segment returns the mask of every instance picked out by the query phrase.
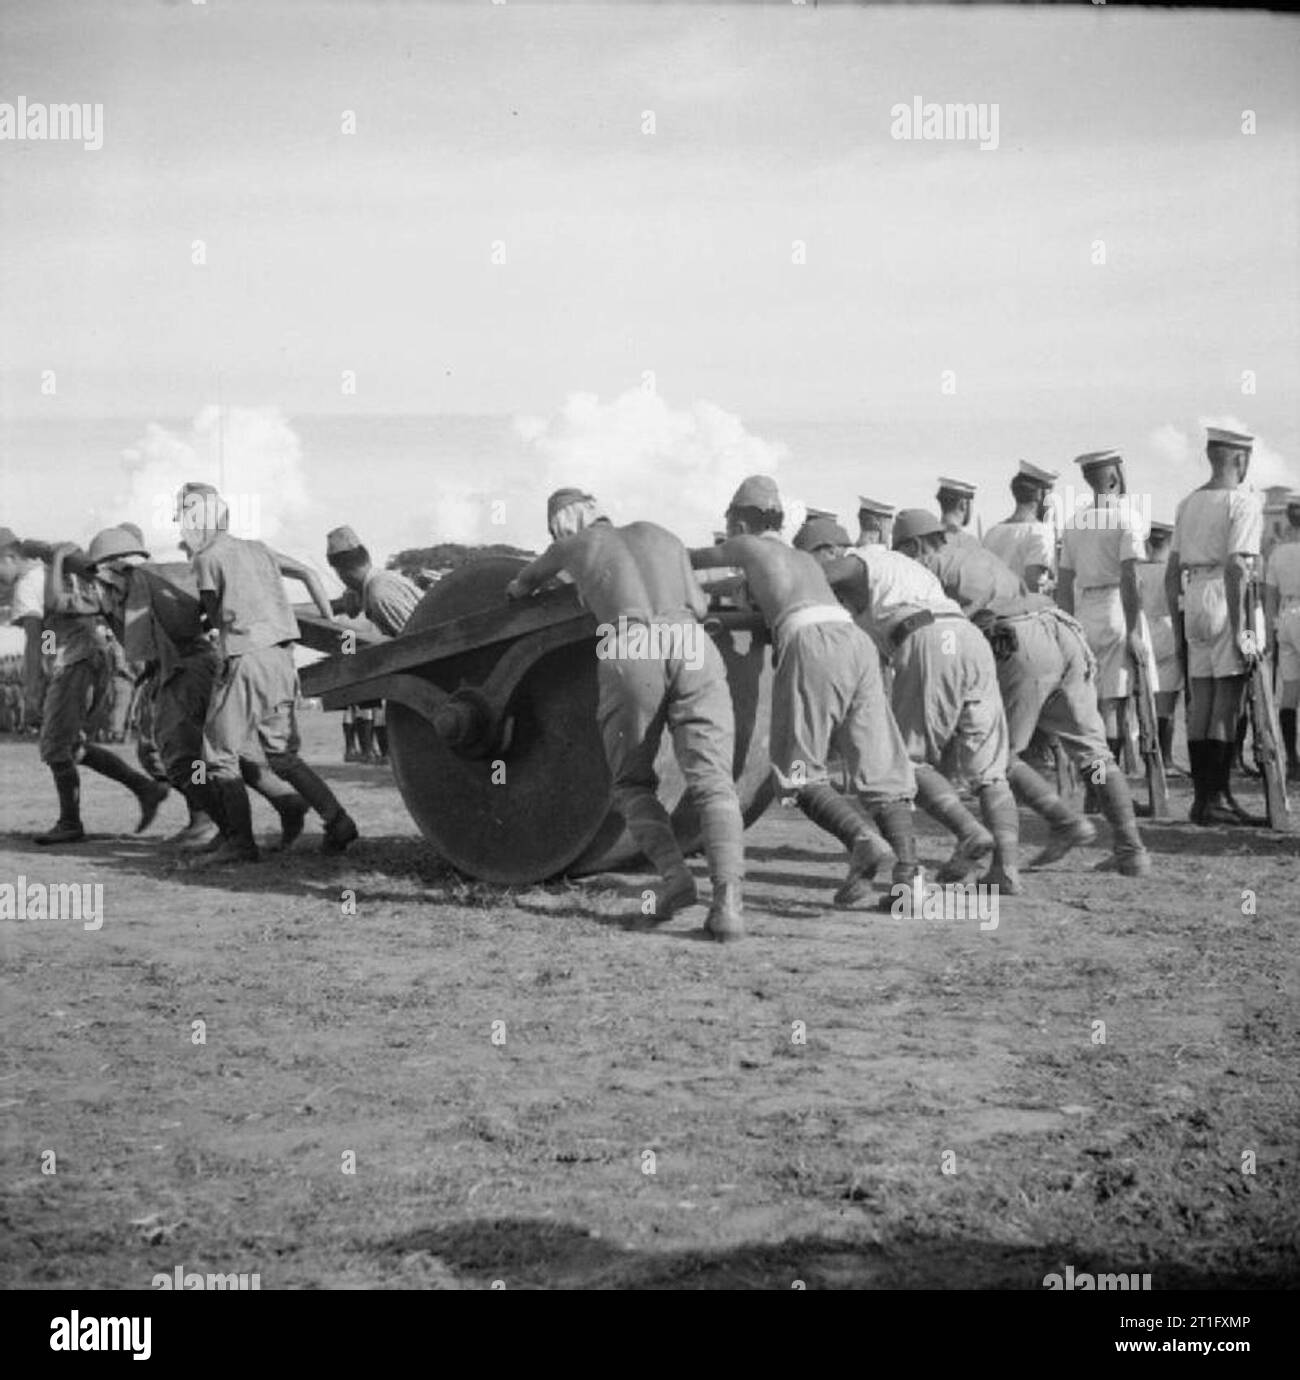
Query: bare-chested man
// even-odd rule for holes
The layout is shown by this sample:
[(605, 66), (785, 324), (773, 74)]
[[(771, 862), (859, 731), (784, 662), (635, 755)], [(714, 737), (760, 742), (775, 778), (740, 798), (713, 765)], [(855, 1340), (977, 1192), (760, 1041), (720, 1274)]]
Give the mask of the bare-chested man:
[[(616, 527), (600, 514), (595, 499), (579, 489), (561, 489), (548, 501), (548, 525), (554, 544), (510, 581), (506, 595), (520, 599), (565, 572), (603, 631), (598, 654), (598, 721), (613, 782), (614, 798), (637, 845), (660, 874), (652, 920), (657, 925), (697, 900), (696, 886), (673, 831), (669, 815), (658, 798), (654, 765), (665, 724), (701, 825), (714, 893), (704, 929), (713, 938), (723, 942), (743, 936), (743, 821), (733, 779), (734, 715), (722, 656), (700, 623), (708, 604), (681, 541), (660, 526), (644, 521)], [(605, 629), (625, 630), (625, 637), (606, 636)]]
[[(787, 547), (778, 537), (783, 517), (776, 483), (766, 476), (752, 476), (739, 487), (727, 511), (728, 540), (718, 546), (691, 551), (695, 567), (732, 566), (744, 571), (748, 600), (761, 611), (772, 633), (776, 658), (769, 751), (779, 794), (796, 802), (809, 819), (844, 843), (850, 854), (848, 877), (834, 898), (839, 905), (852, 905), (869, 895), (868, 884), (889, 854), (862, 814), (830, 785), (827, 763), (833, 740), (845, 754), (850, 786), (894, 852), (893, 888), (920, 884), (912, 816), (916, 782), (900, 732), (889, 709), (876, 649), (835, 597), (818, 562), (806, 552)], [(892, 887), (880, 905), (889, 910), (894, 899)]]

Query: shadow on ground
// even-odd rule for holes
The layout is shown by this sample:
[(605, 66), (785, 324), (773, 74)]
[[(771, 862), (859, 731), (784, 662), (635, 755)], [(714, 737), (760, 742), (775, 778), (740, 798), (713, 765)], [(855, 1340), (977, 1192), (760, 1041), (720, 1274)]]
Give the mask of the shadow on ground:
[(1077, 1273), (1151, 1273), (1153, 1289), (1242, 1289), (1294, 1287), (1297, 1282), (1293, 1245), (1275, 1242), (1276, 1266), (1204, 1273), (1182, 1265), (1162, 1268), (1158, 1262), (1136, 1263), (1102, 1259), (1064, 1243), (1023, 1248), (985, 1241), (919, 1237), (867, 1244), (810, 1235), (770, 1245), (748, 1244), (717, 1252), (649, 1252), (620, 1248), (573, 1224), (540, 1219), (502, 1218), (422, 1228), (383, 1241), (356, 1243), (355, 1249), (399, 1265), (413, 1257), (435, 1259), (467, 1282), (486, 1288), (499, 1279), (508, 1288), (637, 1289), (675, 1288), (730, 1289), (791, 1289), (801, 1280), (806, 1288), (940, 1288), (1041, 1290), (1044, 1276), (1072, 1263)]

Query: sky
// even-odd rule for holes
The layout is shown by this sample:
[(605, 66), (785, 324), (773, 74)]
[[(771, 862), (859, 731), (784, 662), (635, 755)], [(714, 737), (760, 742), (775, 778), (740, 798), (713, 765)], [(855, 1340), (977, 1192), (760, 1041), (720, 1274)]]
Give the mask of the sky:
[[(0, 139), (0, 520), (14, 527), (56, 513), (83, 522), (88, 482), (94, 516), (116, 516), (140, 477), (120, 452), (63, 457), (28, 444), (32, 424), (108, 416), (134, 420), (133, 447), (163, 418), (182, 441), (219, 399), (305, 434), (307, 417), (400, 414), (501, 416), (536, 454), (538, 482), (610, 445), (600, 475), (628, 516), (665, 516), (663, 474), (672, 474), (696, 527), (717, 510), (739, 458), (769, 460), (791, 492), (849, 515), (859, 491), (905, 503), (931, 501), (936, 475), (954, 472), (992, 490), (981, 518), (1005, 516), (1007, 478), (1020, 457), (1067, 471), (1074, 454), (1121, 447), (1165, 511), (1202, 477), (1201, 426), (1231, 418), (1262, 437), (1260, 482), (1300, 482), (1300, 282), (1300, 24), (1292, 16), (1093, 7), (1049, 8), (350, 3), (292, 0), (76, 4), (0, 0), (0, 101), (102, 103), (103, 147)], [(428, 537), (465, 536), (464, 512), (506, 481), (443, 467), (425, 481), (453, 498), (365, 509), (378, 551), (408, 543), (413, 519), (433, 525)], [(893, 107), (915, 100), (997, 105), (998, 145), (893, 138)], [(355, 475), (303, 445), (298, 486), (344, 494)], [(647, 386), (662, 400), (659, 451), (628, 434)], [(537, 542), (535, 516), (490, 533), (475, 516), (473, 535)], [(374, 493), (409, 477), (368, 475)]]

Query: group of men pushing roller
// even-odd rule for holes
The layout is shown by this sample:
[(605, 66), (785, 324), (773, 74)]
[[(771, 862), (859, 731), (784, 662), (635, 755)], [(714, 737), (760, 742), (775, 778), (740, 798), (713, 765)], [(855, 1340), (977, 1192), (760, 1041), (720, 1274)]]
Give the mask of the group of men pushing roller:
[[(1078, 460), (1094, 495), (1093, 520), (1070, 524), (1062, 541), (1055, 601), (1042, 591), (1056, 561), (1042, 518), (1055, 475), (1025, 463), (1011, 484), (1017, 510), (981, 543), (968, 532), (971, 490), (957, 480), (941, 482), (941, 516), (863, 501), (857, 546), (828, 513), (811, 516), (787, 544), (781, 496), (773, 479), (754, 475), (736, 490), (716, 544), (691, 551), (656, 523), (611, 524), (589, 493), (560, 489), (547, 504), (551, 547), (512, 579), (506, 595), (519, 599), (565, 578), (601, 624), (701, 623), (709, 606), (697, 570), (724, 568), (738, 573), (737, 596), (762, 615), (775, 653), (769, 752), (779, 796), (845, 845), (849, 867), (835, 904), (892, 908), (899, 893), (921, 887), (912, 809), (917, 804), (954, 835), (953, 851), (936, 875), (940, 883), (978, 882), (1020, 895), (1019, 805), (1029, 806), (1049, 824), (1048, 840), (1029, 865), (1044, 867), (1096, 838), (1096, 830), (1024, 759), (1034, 739), (1061, 744), (1111, 828), (1112, 852), (1100, 867), (1141, 878), (1151, 866), (1119, 755), (1131, 660), (1153, 661), (1152, 634), (1168, 622), (1171, 647), (1185, 635), (1190, 692), (1187, 717), (1196, 824), (1250, 822), (1230, 794), (1229, 775), (1250, 659), (1268, 649), (1242, 647), (1242, 594), (1261, 544), (1262, 506), (1244, 487), (1253, 438), (1212, 428), (1206, 445), (1213, 477), (1179, 504), (1162, 583), (1138, 579), (1145, 538), (1126, 507), (1122, 457), (1097, 451)], [(187, 564), (149, 565), (140, 530), (127, 525), (101, 531), (83, 555), (68, 542), (47, 551), (46, 617), (60, 648), (44, 705), (40, 747), (59, 794), (59, 821), (37, 841), (51, 845), (81, 840), (78, 762), (133, 790), (146, 828), (172, 785), (191, 808), (181, 846), (207, 851), (212, 863), (256, 860), (247, 788), (261, 792), (280, 815), (285, 846), (300, 835), (309, 806), (323, 819), (325, 852), (339, 852), (357, 837), (356, 825), (321, 778), (298, 757), (296, 622), (281, 579), (303, 581), (321, 614), (365, 613), (388, 635), (400, 634), (420, 595), (401, 575), (377, 570), (349, 527), (330, 532), (326, 554), (349, 592), (333, 604), (305, 564), (228, 533), (224, 503), (211, 485), (189, 484), (176, 500)], [(711, 638), (665, 638), (661, 656), (606, 655), (598, 659), (598, 719), (616, 802), (634, 839), (658, 873), (651, 924), (697, 902), (697, 890), (657, 791), (655, 759), (666, 728), (701, 823), (713, 893), (704, 929), (719, 941), (743, 935), (743, 822), (732, 775), (735, 731), (726, 671)], [(98, 645), (109, 626), (148, 676), (140, 754), (147, 775), (86, 740), (85, 726), (102, 686)], [(1293, 767), (1300, 680), (1300, 558), (1300, 494), (1287, 509), (1293, 537), (1270, 559), (1266, 603), (1283, 657), (1282, 735)], [(1173, 710), (1167, 647), (1158, 649), (1164, 751)], [(33, 554), (0, 528), (0, 563)], [(847, 793), (830, 784), (832, 751), (843, 761)], [(890, 889), (877, 900), (872, 881), (888, 865)], [(979, 813), (968, 810), (952, 780), (969, 785)]]
[[(910, 509), (893, 518), (890, 545), (880, 539), (892, 511), (864, 499), (862, 540), (856, 547), (829, 514), (811, 517), (787, 545), (780, 492), (766, 475), (747, 478), (728, 505), (727, 529), (712, 546), (691, 551), (653, 522), (613, 527), (590, 494), (568, 488), (552, 495), (547, 513), (553, 545), (510, 583), (507, 596), (523, 599), (557, 577), (568, 577), (600, 623), (702, 619), (706, 602), (693, 570), (729, 568), (740, 572), (742, 596), (763, 616), (775, 651), (770, 752), (778, 793), (846, 846), (849, 870), (834, 902), (851, 907), (874, 898), (873, 879), (889, 863), (891, 887), (876, 903), (893, 910), (899, 887), (912, 892), (921, 880), (912, 820), (914, 801), (953, 833), (956, 846), (937, 874), (943, 884), (977, 880), (1010, 895), (1020, 894), (1019, 804), (1043, 816), (1050, 835), (1030, 866), (1044, 867), (1096, 838), (1096, 828), (1023, 759), (1035, 736), (1056, 740), (1069, 754), (1111, 828), (1112, 852), (1098, 867), (1141, 878), (1152, 868), (1120, 759), (1119, 711), (1129, 694), (1130, 659), (1155, 660), (1137, 586), (1144, 536), (1117, 497), (1125, 493), (1122, 457), (1112, 450), (1078, 458), (1095, 498), (1095, 514), (1065, 532), (1056, 602), (1036, 588), (1055, 560), (1041, 534), (1044, 498), (1056, 476), (1025, 464), (1013, 484), (1018, 509), (996, 539), (1019, 570), (963, 530), (959, 504), (941, 516)], [(636, 842), (660, 874), (651, 923), (661, 923), (698, 897), (658, 795), (654, 762), (665, 727), (700, 816), (713, 890), (704, 930), (721, 941), (742, 935), (743, 824), (731, 774), (734, 728), (723, 663), (710, 643), (699, 667), (671, 654), (651, 659), (605, 658), (598, 663), (598, 715), (616, 801)], [(1241, 591), (1259, 547), (1263, 514), (1258, 498), (1243, 489), (1253, 438), (1212, 428), (1206, 445), (1213, 478), (1179, 504), (1163, 588), (1169, 619), (1183, 621), (1191, 688), (1188, 723), (1196, 824), (1252, 822), (1231, 797), (1228, 776), (1251, 653), (1242, 649)], [(964, 804), (948, 775), (968, 782), (978, 804), (978, 818)], [(848, 793), (831, 785), (832, 747), (842, 757)], [(1299, 495), (1290, 515), (1300, 537)], [(1294, 759), (1294, 711), (1286, 746)]]

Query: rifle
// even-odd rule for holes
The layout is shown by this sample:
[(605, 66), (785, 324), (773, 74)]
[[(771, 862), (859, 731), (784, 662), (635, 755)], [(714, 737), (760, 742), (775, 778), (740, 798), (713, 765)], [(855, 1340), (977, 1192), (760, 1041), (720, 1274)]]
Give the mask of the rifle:
[(1264, 654), (1267, 643), (1264, 610), (1257, 576), (1252, 572), (1243, 585), (1243, 622), (1239, 635), (1239, 647), (1248, 664), (1247, 710), (1251, 720), (1254, 755), (1264, 784), (1268, 823), (1272, 829), (1285, 833), (1300, 832), (1300, 823), (1292, 813), (1287, 791), (1285, 762), (1280, 749), (1281, 738), (1273, 689), (1271, 659)]
[(1168, 790), (1159, 738), (1157, 713), (1149, 663), (1145, 657), (1135, 657), (1130, 653), (1130, 662), (1134, 677), (1133, 698), (1136, 702), (1140, 754), (1145, 764), (1151, 819), (1166, 819), (1170, 818)]

